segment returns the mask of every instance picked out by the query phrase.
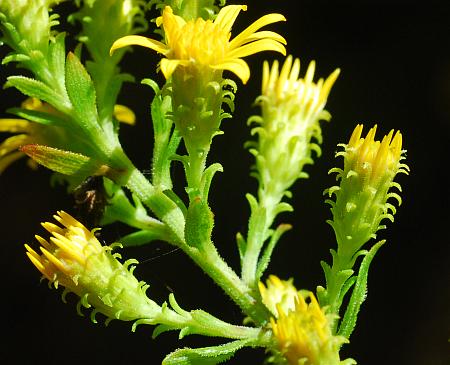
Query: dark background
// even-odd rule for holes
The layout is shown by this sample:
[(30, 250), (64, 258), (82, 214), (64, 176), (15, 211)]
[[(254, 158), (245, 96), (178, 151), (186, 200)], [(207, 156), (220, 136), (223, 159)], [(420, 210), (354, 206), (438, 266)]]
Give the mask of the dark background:
[[(334, 246), (333, 232), (325, 222), (330, 216), (329, 208), (323, 203), (322, 190), (333, 184), (333, 177), (327, 175), (327, 170), (342, 163), (333, 159), (337, 144), (347, 141), (356, 123), (379, 124), (380, 136), (393, 128), (402, 130), (411, 175), (397, 177), (403, 188), (403, 203), (394, 220), (379, 236), (388, 240), (373, 262), (369, 278), (369, 291), (350, 343), (343, 348), (342, 357), (353, 357), (359, 364), (442, 365), (450, 363), (448, 344), (450, 323), (449, 296), (449, 223), (448, 165), (450, 137), (450, 13), (443, 3), (333, 1), (254, 1), (247, 12), (241, 14), (233, 32), (234, 36), (248, 24), (267, 12), (282, 12), (289, 22), (271, 27), (287, 37), (289, 52), (302, 59), (304, 67), (312, 58), (317, 61), (317, 76), (325, 77), (338, 67), (343, 71), (330, 95), (327, 108), (333, 116), (331, 124), (323, 124), (323, 156), (306, 169), (311, 179), (299, 181), (293, 188), (295, 213), (281, 215), (280, 221), (292, 223), (295, 228), (285, 236), (274, 255), (268, 271), (283, 278), (294, 277), (296, 286), (313, 290), (324, 281), (319, 260), (330, 260), (329, 249)], [(192, 336), (176, 343), (176, 333), (164, 334), (152, 342), (151, 327), (139, 327), (136, 333), (131, 333), (131, 325), (114, 321), (106, 328), (76, 314), (74, 297), (69, 295), (69, 304), (63, 304), (57, 291), (48, 289), (24, 254), (23, 244), (33, 242), (34, 233), (43, 234), (38, 222), (49, 219), (57, 209), (72, 210), (73, 202), (62, 187), (49, 188), (49, 171), (30, 172), (23, 160), (6, 171), (0, 179), (2, 241), (0, 247), (2, 287), (1, 304), (3, 338), (0, 342), (1, 359), (4, 364), (107, 363), (120, 364), (159, 363), (166, 353), (183, 346), (202, 346), (221, 342)], [(236, 232), (245, 230), (249, 210), (243, 193), (256, 190), (256, 182), (247, 175), (252, 158), (242, 145), (248, 138), (247, 117), (258, 112), (251, 104), (260, 91), (260, 67), (263, 59), (275, 59), (277, 55), (267, 53), (247, 58), (253, 76), (246, 86), (239, 85), (235, 118), (223, 122), (224, 135), (216, 138), (209, 162), (221, 161), (226, 171), (216, 177), (211, 194), (216, 220), (214, 238), (220, 252), (236, 269), (238, 261), (234, 238)], [(147, 246), (123, 251), (124, 258), (135, 257), (142, 262), (136, 270), (137, 276), (151, 283), (149, 294), (161, 303), (172, 290), (182, 307), (189, 309), (201, 307), (230, 322), (239, 323), (242, 315), (216, 286), (179, 251), (170, 253), (171, 247), (156, 243)], [(138, 84), (126, 84), (119, 101), (134, 109), (138, 117), (137, 127), (122, 127), (122, 138), (125, 149), (140, 168), (148, 171), (151, 154), (151, 128), (148, 109), (152, 94), (148, 87)], [(148, 49), (136, 49), (125, 57), (124, 70), (135, 73), (137, 80), (154, 76), (157, 59)], [(261, 350), (241, 350), (229, 364), (261, 364), (265, 355)], [(0, 103), (2, 111), (22, 100), (14, 90), (3, 90)], [(103, 237), (108, 243), (120, 237), (121, 227), (106, 228)], [(16, 70), (9, 66), (1, 69), (1, 82)], [(182, 175), (179, 165), (175, 170), (176, 177)]]

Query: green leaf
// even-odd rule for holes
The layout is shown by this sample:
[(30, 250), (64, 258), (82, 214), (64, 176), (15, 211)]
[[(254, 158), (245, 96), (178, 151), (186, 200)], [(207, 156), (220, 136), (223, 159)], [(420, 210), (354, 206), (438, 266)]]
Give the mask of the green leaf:
[(366, 297), (367, 289), (368, 272), (371, 262), (378, 250), (386, 241), (382, 240), (375, 244), (365, 256), (361, 263), (356, 282), (348, 305), (344, 316), (339, 327), (338, 335), (343, 336), (348, 339), (353, 331), (356, 324), (357, 318), (360, 308)]
[(199, 348), (195, 349), (187, 348), (177, 350), (171, 353), (163, 360), (162, 365), (215, 365), (227, 361), (234, 355), (236, 351), (250, 344), (254, 339), (247, 339), (245, 340), (240, 340), (217, 346)]
[(207, 203), (200, 198), (196, 198), (191, 203), (188, 209), (187, 216), (186, 215), (185, 233), (186, 243), (193, 247), (201, 247), (202, 244), (206, 242), (210, 242), (214, 222), (212, 213)]
[(59, 90), (66, 92), (65, 83), (65, 33), (59, 33), (49, 44), (48, 55), (47, 60), (48, 58), (49, 68), (53, 76), (56, 80), (58, 84)]
[(160, 234), (156, 232), (147, 230), (140, 230), (138, 231), (137, 231), (120, 238), (120, 242), (124, 247), (128, 247), (141, 246), (151, 242), (157, 240), (161, 239)]
[(20, 151), (26, 154), (35, 161), (53, 171), (66, 175), (87, 175), (85, 176), (93, 175), (96, 170), (100, 167), (97, 163), (90, 158), (82, 154), (58, 149), (46, 146), (35, 144), (28, 144), (20, 148)]
[(98, 127), (98, 117), (96, 103), (96, 94), (94, 85), (91, 78), (78, 58), (71, 52), (69, 52), (66, 62), (65, 80), (68, 94), (73, 106), (75, 112), (74, 116), (82, 126), (89, 130), (94, 129)]
[(70, 115), (70, 105), (67, 104), (66, 100), (62, 97), (53, 89), (48, 86), (42, 82), (34, 79), (22, 76), (11, 76), (7, 78), (7, 81), (4, 87), (14, 87), (24, 94), (31, 97), (35, 97), (52, 105), (56, 108), (61, 111), (67, 111)]
[(15, 115), (30, 121), (44, 125), (58, 126), (62, 126), (66, 125), (67, 121), (56, 115), (38, 111), (26, 109), (18, 108), (9, 108), (7, 112)]
[(214, 176), (216, 172), (223, 172), (223, 168), (221, 164), (219, 163), (215, 163), (206, 168), (206, 169), (203, 174), (201, 181), (201, 191), (200, 193), (202, 197), (206, 200), (208, 200), (208, 195), (211, 183)]
[(272, 253), (276, 245), (281, 237), (284, 233), (293, 227), (289, 224), (280, 224), (272, 235), (271, 238), (264, 251), (263, 254), (258, 263), (256, 276), (256, 280), (259, 281), (265, 270), (266, 270), (271, 258)]

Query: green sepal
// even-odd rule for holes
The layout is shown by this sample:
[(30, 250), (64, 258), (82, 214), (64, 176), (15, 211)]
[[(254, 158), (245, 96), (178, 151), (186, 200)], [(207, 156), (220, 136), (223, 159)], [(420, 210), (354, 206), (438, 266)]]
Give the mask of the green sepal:
[(91, 130), (97, 126), (98, 126), (98, 117), (96, 103), (96, 93), (93, 81), (80, 61), (74, 53), (69, 52), (67, 56), (65, 77), (67, 92), (75, 112), (74, 116), (80, 124), (82, 126), (88, 130)]
[(63, 115), (59, 116), (53, 114), (32, 110), (20, 108), (11, 108), (7, 110), (8, 113), (13, 114), (22, 118), (39, 124), (51, 126), (67, 126), (67, 121), (63, 119)]
[(196, 197), (191, 203), (188, 209), (185, 228), (185, 236), (187, 244), (193, 247), (199, 247), (206, 242), (210, 242), (214, 222), (213, 215), (206, 201)]
[(161, 365), (215, 365), (229, 360), (235, 353), (237, 351), (245, 346), (249, 346), (253, 339), (247, 339), (243, 340), (239, 340), (216, 346), (192, 349), (190, 348), (178, 349), (166, 356)]
[(38, 163), (53, 171), (66, 175), (78, 175), (87, 176), (94, 175), (96, 171), (98, 171), (101, 166), (98, 162), (94, 161), (89, 157), (78, 153), (58, 149), (46, 146), (35, 144), (28, 144), (20, 148), (20, 151), (24, 153)]
[(375, 244), (365, 256), (361, 263), (357, 279), (344, 316), (339, 326), (338, 335), (343, 336), (348, 339), (355, 328), (357, 318), (360, 308), (366, 297), (367, 291), (368, 270), (373, 259), (378, 250), (386, 241), (382, 240)]
[(11, 76), (7, 78), (7, 81), (4, 86), (5, 88), (10, 87), (14, 87), (24, 94), (31, 97), (35, 97), (52, 105), (59, 110), (63, 111), (65, 110), (69, 110), (70, 108), (65, 99), (60, 96), (56, 91), (48, 86), (42, 82), (34, 79), (22, 76)]
[(267, 267), (270, 261), (272, 253), (276, 245), (283, 234), (291, 229), (293, 227), (289, 224), (280, 224), (272, 234), (271, 238), (264, 251), (263, 254), (259, 260), (256, 273), (256, 280), (259, 281)]

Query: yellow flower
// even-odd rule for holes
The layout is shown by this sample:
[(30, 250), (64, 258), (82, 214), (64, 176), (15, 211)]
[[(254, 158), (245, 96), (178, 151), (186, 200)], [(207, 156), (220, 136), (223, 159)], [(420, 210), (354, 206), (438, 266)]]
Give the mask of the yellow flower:
[(40, 250), (42, 254), (37, 253), (29, 245), (25, 245), (29, 259), (44, 276), (57, 287), (61, 285), (78, 295), (81, 299), (80, 304), (86, 307), (95, 306), (94, 317), (96, 312), (100, 312), (111, 318), (115, 318), (128, 321), (143, 318), (148, 318), (160, 310), (159, 306), (145, 296), (145, 290), (148, 286), (143, 282), (139, 282), (127, 268), (130, 264), (138, 262), (132, 259), (122, 264), (116, 259), (117, 254), (113, 255), (111, 247), (102, 246), (94, 234), (95, 230), (90, 231), (85, 226), (70, 215), (60, 210), (54, 218), (60, 225), (47, 222), (41, 224), (52, 235), (48, 241), (37, 234), (35, 237), (41, 245)]
[(379, 141), (375, 141), (376, 126), (370, 129), (365, 138), (361, 138), (363, 125), (357, 125), (353, 132), (348, 144), (341, 144), (344, 150), (336, 154), (344, 157), (344, 169), (334, 168), (329, 171), (337, 173), (337, 178), (340, 182), (339, 186), (333, 186), (325, 191), (330, 197), (333, 193), (336, 197), (336, 201), (326, 200), (331, 206), (333, 218), (330, 222), (335, 232), (341, 252), (349, 258), (353, 257), (357, 250), (371, 238), (376, 238), (376, 232), (386, 226), (379, 224), (386, 218), (394, 222), (396, 207), (388, 201), (392, 197), (401, 205), (401, 196), (389, 190), (394, 187), (401, 191), (400, 185), (393, 180), (398, 173), (409, 173), (409, 167), (401, 162), (404, 158), (402, 154), (402, 134), (398, 131), (394, 134), (393, 129)]
[(361, 138), (363, 125), (357, 125), (353, 132), (346, 149), (345, 161), (347, 165), (346, 168), (353, 171), (358, 174), (360, 179), (377, 186), (380, 181), (389, 174), (389, 177), (396, 174), (400, 168), (409, 169), (406, 165), (400, 163), (402, 151), (402, 136), (399, 130), (394, 134), (394, 130), (391, 130), (388, 135), (384, 136), (381, 142), (374, 139), (375, 137), (377, 126), (372, 127), (367, 134), (366, 138)]
[(293, 310), (295, 307), (295, 302), (298, 295), (298, 291), (292, 283), (292, 279), (286, 280), (280, 280), (276, 275), (270, 275), (266, 283), (267, 287), (261, 282), (258, 284), (262, 299), (265, 306), (273, 313), (275, 317), (279, 317), (278, 308), (281, 307), (282, 311), (287, 313), (289, 310)]
[[(271, 318), (271, 325), (273, 332), (278, 344), (278, 349), (289, 364), (296, 365), (300, 364), (309, 365), (327, 365), (350, 364), (355, 363), (351, 359), (341, 362), (339, 356), (339, 348), (342, 343), (348, 342), (345, 338), (338, 336), (333, 336), (330, 327), (330, 319), (319, 305), (313, 293), (309, 292), (305, 297), (301, 294), (297, 295), (294, 309), (286, 312), (279, 305), (278, 309), (279, 315), (277, 319)], [(309, 304), (305, 301), (309, 298)]]
[(328, 120), (332, 117), (324, 108), (331, 89), (339, 74), (339, 68), (326, 78), (313, 82), (315, 67), (314, 60), (310, 63), (303, 78), (299, 77), (300, 73), (300, 61), (288, 55), (280, 71), (278, 60), (270, 67), (267, 61), (263, 64), (262, 93), (256, 101), (261, 107), (261, 115), (250, 117), (249, 122), (255, 122), (256, 126), (252, 130), (252, 135), (257, 134), (257, 141), (251, 141), (247, 144), (250, 148), (250, 152), (256, 157), (256, 170), (260, 188), (259, 194), (267, 209), (269, 220), (273, 219), (274, 210), (285, 194), (286, 190), (290, 188), (298, 178), (308, 176), (303, 170), (305, 165), (313, 163), (313, 150), (319, 155), (321, 151), (319, 145), (322, 139), (319, 120)]
[(263, 106), (281, 108), (283, 113), (288, 117), (298, 119), (291, 121), (292, 127), (298, 131), (305, 129), (318, 120), (323, 119), (327, 120), (330, 118), (329, 113), (323, 110), (332, 87), (340, 73), (340, 69), (337, 69), (325, 79), (320, 78), (317, 82), (313, 82), (315, 70), (315, 61), (311, 61), (308, 66), (305, 76), (300, 79), (300, 61), (297, 57), (293, 62), (292, 56), (288, 56), (279, 72), (279, 62), (275, 60), (271, 68), (266, 60), (263, 66), (262, 89), (262, 95), (264, 96), (262, 100)]
[(243, 5), (230, 5), (222, 8), (214, 21), (200, 18), (186, 22), (182, 17), (173, 14), (171, 6), (166, 6), (161, 17), (157, 19), (157, 26), (163, 26), (166, 39), (164, 43), (141, 36), (128, 36), (118, 39), (111, 47), (111, 53), (115, 50), (130, 45), (140, 45), (151, 49), (165, 56), (161, 61), (160, 68), (167, 80), (178, 67), (193, 67), (197, 69), (227, 70), (235, 73), (245, 84), (250, 76), (249, 65), (241, 58), (264, 51), (276, 51), (285, 54), (285, 39), (277, 33), (270, 31), (257, 31), (262, 27), (280, 21), (285, 21), (285, 17), (280, 14), (269, 14), (260, 18), (231, 40), (231, 29), (240, 11), (248, 8)]

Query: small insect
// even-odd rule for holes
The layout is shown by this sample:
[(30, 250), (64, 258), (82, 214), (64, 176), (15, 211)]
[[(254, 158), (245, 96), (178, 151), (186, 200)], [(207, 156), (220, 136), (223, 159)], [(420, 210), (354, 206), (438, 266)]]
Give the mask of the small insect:
[(73, 194), (75, 202), (75, 208), (77, 217), (83, 220), (89, 227), (98, 227), (104, 213), (109, 197), (105, 189), (102, 176), (90, 176), (74, 189)]

